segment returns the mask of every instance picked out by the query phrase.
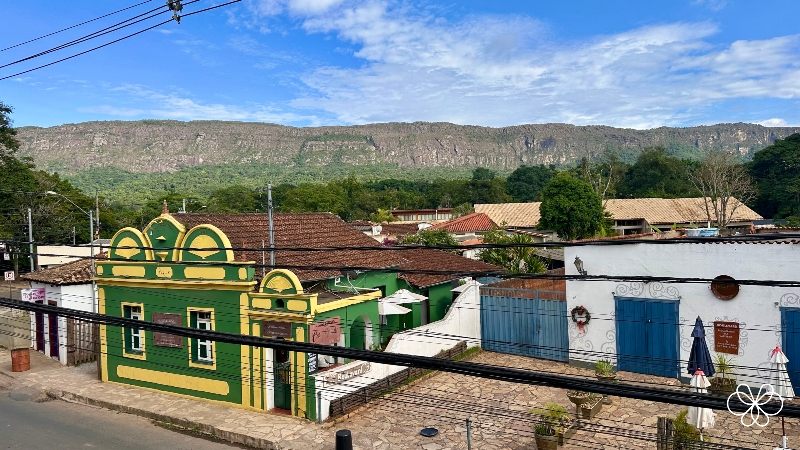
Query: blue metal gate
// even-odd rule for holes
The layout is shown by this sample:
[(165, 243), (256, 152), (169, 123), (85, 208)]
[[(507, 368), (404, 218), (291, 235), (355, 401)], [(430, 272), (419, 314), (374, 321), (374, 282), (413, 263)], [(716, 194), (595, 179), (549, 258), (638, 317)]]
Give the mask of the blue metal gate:
[(481, 345), (483, 349), (496, 352), (521, 355), (567, 362), (569, 355), (568, 322), (566, 307), (566, 302), (562, 299), (553, 299), (553, 291), (547, 291), (550, 295), (541, 295), (542, 291), (498, 288), (490, 288), (485, 290), (493, 295), (484, 295), (482, 288), (480, 316), (481, 324)]
[(781, 307), (782, 348), (788, 360), (787, 369), (792, 385), (796, 392), (800, 392), (800, 308), (791, 308)]
[(670, 300), (624, 297), (615, 297), (616, 309), (617, 364), (619, 370), (669, 377), (678, 377), (680, 365), (679, 357), (678, 308), (678, 300)]

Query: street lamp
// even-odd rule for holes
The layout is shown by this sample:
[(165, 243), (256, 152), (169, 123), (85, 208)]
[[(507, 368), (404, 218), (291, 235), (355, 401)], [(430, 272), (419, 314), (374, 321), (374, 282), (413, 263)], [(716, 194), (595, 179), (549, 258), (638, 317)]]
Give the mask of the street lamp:
[[(69, 198), (61, 194), (54, 191), (46, 191), (45, 195), (57, 196), (62, 198), (67, 201), (80, 211), (88, 216), (89, 221), (90, 259), (94, 259), (94, 219), (92, 210), (86, 211)], [(97, 312), (96, 289), (94, 277), (95, 273), (95, 264), (93, 260), (92, 265), (92, 291), (93, 307)]]

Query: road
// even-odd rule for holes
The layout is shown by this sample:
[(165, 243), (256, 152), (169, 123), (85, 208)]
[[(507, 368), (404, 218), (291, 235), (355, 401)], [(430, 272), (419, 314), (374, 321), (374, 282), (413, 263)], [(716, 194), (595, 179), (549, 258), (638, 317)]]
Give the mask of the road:
[(36, 397), (27, 391), (0, 391), (0, 449), (84, 449), (88, 448), (121, 450), (130, 449), (187, 449), (210, 450), (229, 449), (233, 447), (174, 432), (155, 426), (149, 421), (139, 417), (56, 400), (39, 403), (32, 401)]

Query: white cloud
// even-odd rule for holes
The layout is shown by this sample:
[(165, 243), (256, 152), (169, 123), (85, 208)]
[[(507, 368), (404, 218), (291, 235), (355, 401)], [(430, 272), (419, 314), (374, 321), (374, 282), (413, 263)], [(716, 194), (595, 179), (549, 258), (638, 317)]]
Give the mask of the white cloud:
[(785, 119), (779, 118), (772, 118), (757, 122), (757, 123), (763, 126), (770, 127), (796, 127), (800, 126), (800, 124), (792, 124), (788, 123)]
[(273, 123), (293, 123), (311, 125), (317, 125), (321, 123), (318, 117), (311, 115), (307, 115), (290, 112), (268, 105), (257, 104), (237, 105), (201, 102), (184, 95), (161, 93), (140, 85), (128, 84), (109, 88), (109, 91), (128, 95), (128, 101), (135, 104), (128, 106), (118, 105), (98, 105), (82, 108), (80, 112), (86, 112), (126, 118), (154, 118), (180, 120), (210, 120), (253, 121)]
[(800, 34), (714, 46), (708, 38), (717, 33), (717, 27), (710, 23), (675, 23), (646, 26), (621, 33), (562, 43), (551, 36), (546, 26), (531, 18), (514, 16), (477, 16), (454, 22), (374, 0), (354, 6), (341, 5), (322, 15), (309, 15), (302, 23), (307, 32), (333, 34), (354, 46), (353, 55), (365, 61), (360, 67), (325, 67), (316, 69), (303, 79), (313, 92), (292, 102), (294, 107), (321, 108), (345, 123), (421, 120), (493, 125), (539, 122), (565, 122), (579, 124), (604, 124), (637, 128), (686, 124), (703, 119), (719, 102), (744, 98), (800, 98)]

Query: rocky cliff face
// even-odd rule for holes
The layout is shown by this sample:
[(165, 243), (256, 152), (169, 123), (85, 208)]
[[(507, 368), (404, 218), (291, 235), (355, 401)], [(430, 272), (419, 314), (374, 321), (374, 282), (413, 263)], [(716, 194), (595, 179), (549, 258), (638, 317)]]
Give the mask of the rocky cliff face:
[(177, 122), (173, 121), (112, 121), (71, 124), (47, 128), (25, 127), (18, 129), (22, 155), (32, 156), (39, 166), (68, 173), (99, 167), (113, 167), (132, 172), (169, 172), (185, 167), (208, 164), (251, 163), (297, 166), (305, 165), (322, 166), (333, 164), (360, 165), (391, 163), (406, 167), (464, 167), (479, 166), (511, 170), (523, 164), (566, 164), (585, 156), (613, 149), (634, 154), (645, 147), (662, 146), (684, 157), (710, 149), (721, 149), (747, 156), (781, 138), (800, 131), (800, 128), (771, 128), (744, 123), (682, 128), (661, 128), (643, 131), (599, 126), (577, 126), (562, 124), (523, 125), (501, 128), (456, 125), (447, 123), (395, 123), (349, 126), (298, 128), (270, 124), (212, 121)]

